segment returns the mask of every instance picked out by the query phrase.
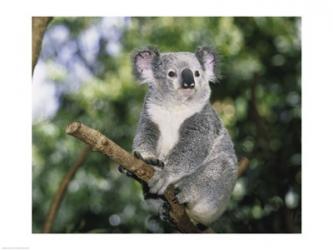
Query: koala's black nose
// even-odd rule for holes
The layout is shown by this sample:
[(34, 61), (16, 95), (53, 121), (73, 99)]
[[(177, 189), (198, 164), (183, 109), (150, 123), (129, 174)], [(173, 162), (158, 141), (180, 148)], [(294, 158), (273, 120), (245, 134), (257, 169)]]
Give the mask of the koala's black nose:
[(187, 68), (183, 70), (181, 74), (182, 80), (182, 87), (186, 89), (187, 88), (194, 88), (195, 84), (195, 83), (192, 71), (189, 69)]

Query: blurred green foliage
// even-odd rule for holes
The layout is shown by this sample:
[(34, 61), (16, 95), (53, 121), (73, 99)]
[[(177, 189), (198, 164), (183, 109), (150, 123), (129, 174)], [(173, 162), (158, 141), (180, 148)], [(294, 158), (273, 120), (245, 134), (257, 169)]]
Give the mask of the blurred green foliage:
[[(250, 167), (237, 183), (227, 211), (212, 227), (218, 232), (260, 232), (264, 233), (301, 232), (301, 63), (300, 18), (284, 17), (221, 17), (198, 17), (92, 18), (58, 18), (52, 21), (44, 37), (41, 54), (33, 77), (33, 186), (33, 232), (40, 232), (51, 200), (63, 176), (78, 156), (84, 145), (77, 140), (64, 134), (66, 124), (77, 120), (101, 131), (124, 148), (130, 150), (146, 88), (136, 84), (131, 72), (131, 53), (134, 49), (156, 44), (162, 51), (194, 51), (199, 45), (213, 45), (221, 57), (221, 78), (218, 83), (212, 85), (212, 102), (232, 135), (238, 156), (247, 156), (250, 160)], [(54, 227), (54, 232), (79, 233), (116, 232), (174, 232), (173, 228), (167, 225), (151, 214), (143, 199), (139, 184), (118, 172), (114, 163), (100, 153), (92, 152), (71, 183), (60, 209)]]

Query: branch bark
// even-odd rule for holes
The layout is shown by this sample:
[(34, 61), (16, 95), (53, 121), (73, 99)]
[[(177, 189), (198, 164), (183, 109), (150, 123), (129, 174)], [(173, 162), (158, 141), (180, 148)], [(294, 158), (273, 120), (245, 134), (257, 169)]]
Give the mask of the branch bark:
[(44, 225), (43, 229), (43, 233), (50, 233), (56, 217), (58, 211), (61, 203), (66, 192), (69, 184), (82, 164), (83, 164), (88, 154), (91, 150), (90, 146), (85, 146), (85, 148), (81, 151), (79, 156), (77, 160), (73, 165), (68, 172), (64, 177), (61, 182), (57, 191), (51, 203)]
[(47, 26), (52, 19), (52, 17), (32, 17), (32, 72), (33, 72), (38, 59), (41, 47), (43, 36), (47, 27)]

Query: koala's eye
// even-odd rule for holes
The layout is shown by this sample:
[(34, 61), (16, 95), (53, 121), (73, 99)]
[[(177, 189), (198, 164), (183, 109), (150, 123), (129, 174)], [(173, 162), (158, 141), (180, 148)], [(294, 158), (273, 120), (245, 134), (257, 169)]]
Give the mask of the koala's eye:
[(195, 77), (199, 77), (200, 75), (199, 71), (195, 71)]
[(169, 71), (168, 74), (169, 77), (175, 77), (176, 75), (177, 74), (173, 71)]

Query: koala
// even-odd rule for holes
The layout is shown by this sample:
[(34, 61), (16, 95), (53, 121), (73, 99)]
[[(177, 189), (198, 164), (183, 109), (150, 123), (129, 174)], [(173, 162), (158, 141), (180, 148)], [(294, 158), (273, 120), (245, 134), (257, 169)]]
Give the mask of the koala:
[(160, 197), (169, 185), (173, 184), (178, 191), (176, 197), (180, 204), (185, 204), (187, 213), (193, 222), (207, 226), (219, 218), (225, 209), (236, 181), (237, 173), (237, 160), (231, 139), (226, 129), (209, 102), (211, 91), (209, 82), (216, 80), (217, 56), (212, 49), (206, 47), (198, 48), (195, 53), (187, 52), (174, 52), (160, 53), (158, 49), (152, 47), (135, 52), (133, 56), (133, 66), (135, 75), (139, 82), (148, 86), (133, 145), (134, 156), (142, 159), (155, 168), (154, 176), (148, 181), (148, 192), (156, 199), (150, 199), (155, 207), (161, 207), (164, 203)]

